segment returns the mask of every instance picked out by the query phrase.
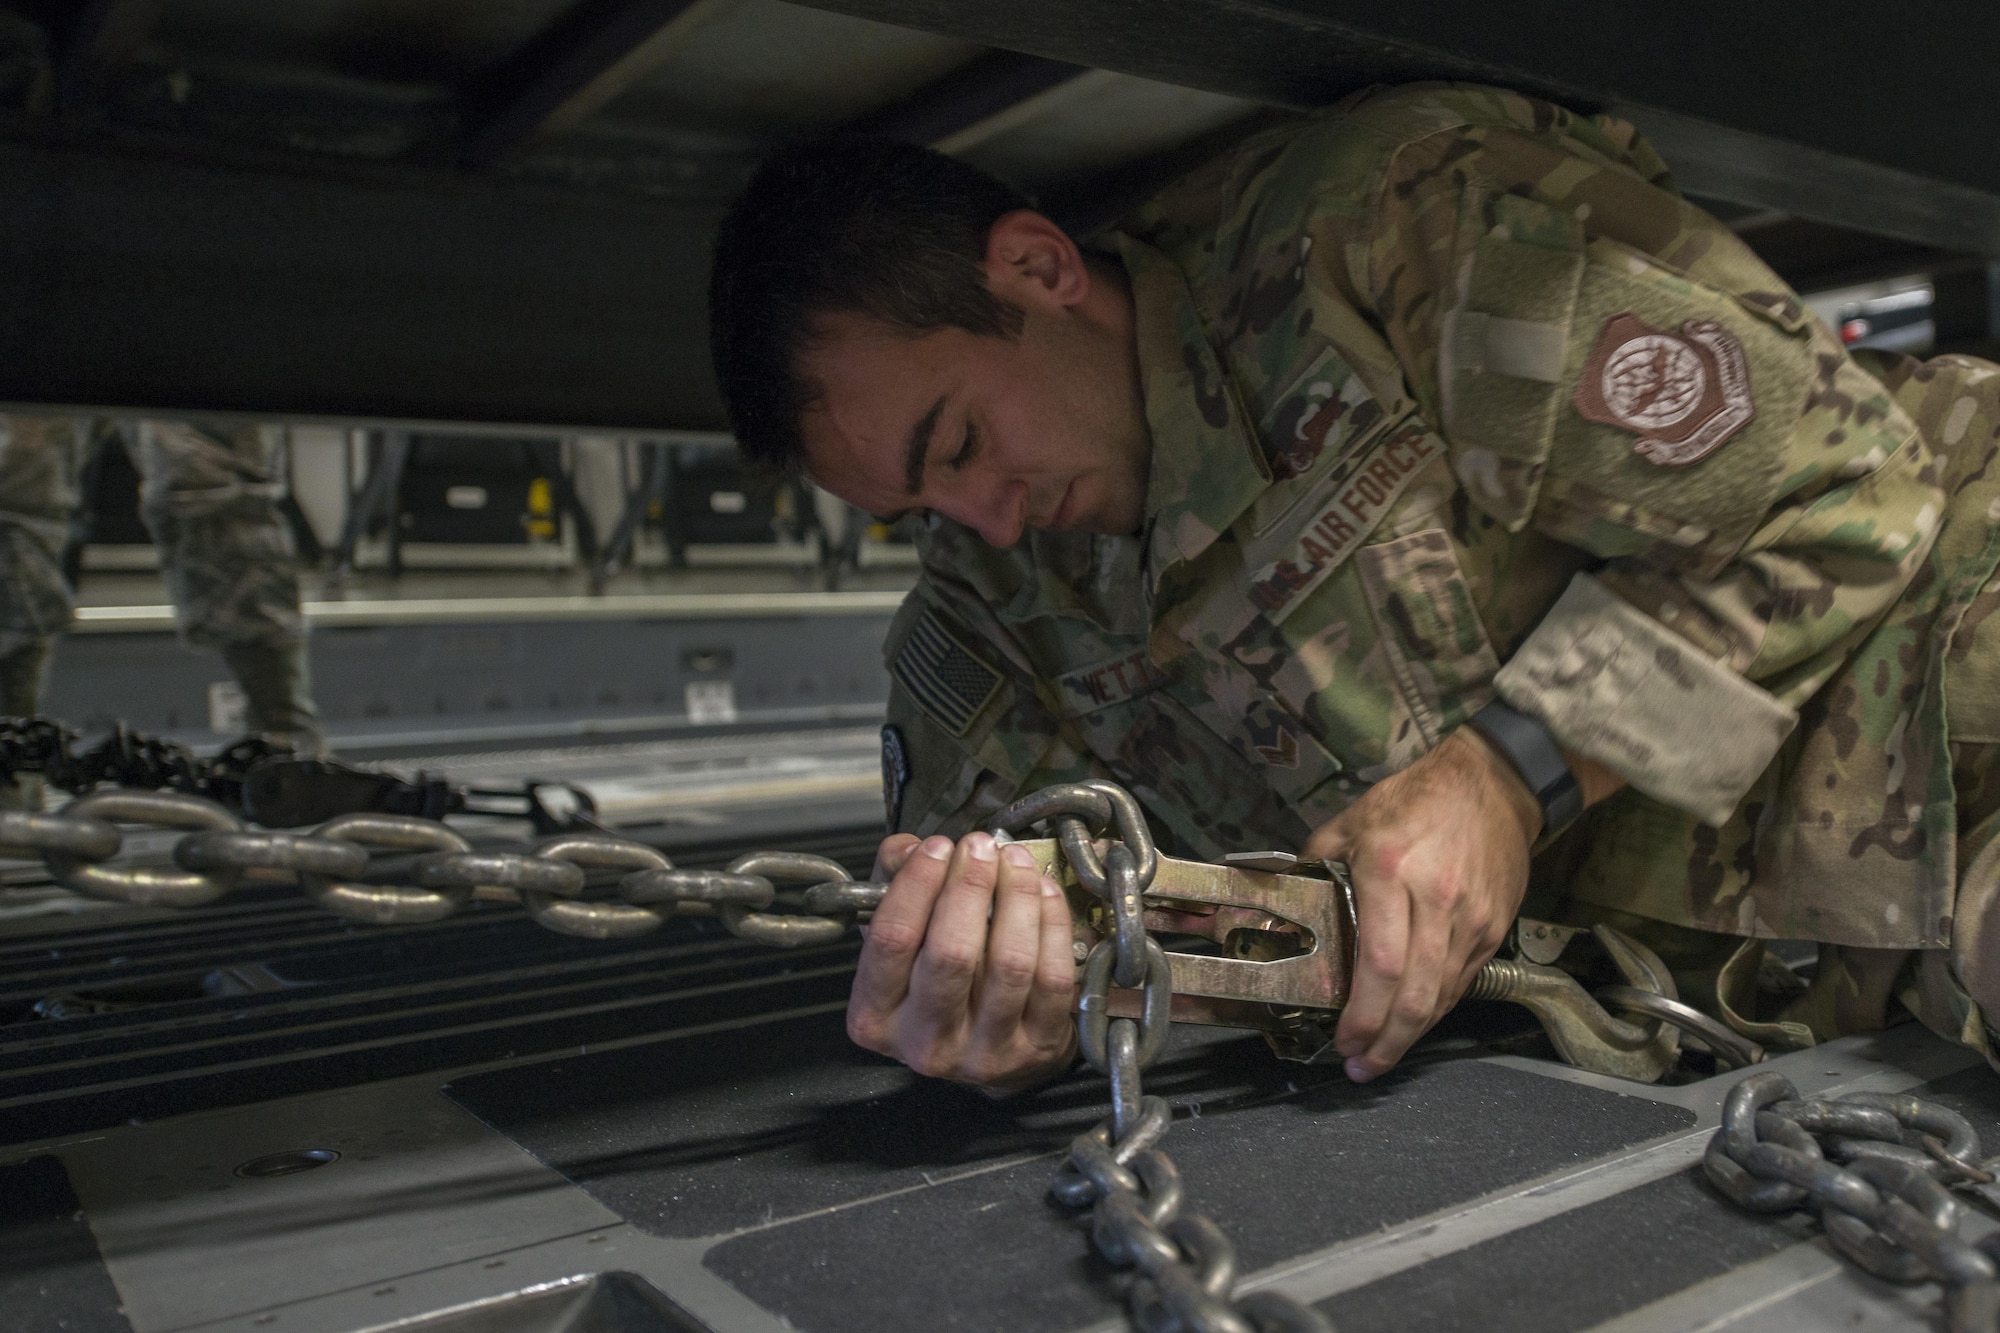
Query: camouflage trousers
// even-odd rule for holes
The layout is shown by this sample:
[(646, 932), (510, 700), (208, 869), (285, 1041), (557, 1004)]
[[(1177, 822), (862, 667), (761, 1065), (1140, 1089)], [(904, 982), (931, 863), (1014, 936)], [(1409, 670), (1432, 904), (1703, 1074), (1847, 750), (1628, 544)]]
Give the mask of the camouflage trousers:
[[(1950, 889), (1935, 948), (1885, 948), (1822, 942), (1813, 981), (1801, 993), (1750, 932), (1717, 930), (1696, 911), (1674, 912), (1674, 893), (1690, 904), (1701, 900), (1691, 887), (1668, 888), (1678, 869), (1693, 883), (1723, 860), (1748, 879), (1741, 896), (1781, 902), (1801, 886), (1757, 883), (1756, 856), (1731, 846), (1729, 832), (1690, 827), (1679, 857), (1657, 842), (1650, 866), (1631, 866), (1634, 911), (1619, 910), (1603, 874), (1581, 876), (1585, 891), (1562, 900), (1562, 882), (1596, 855), (1590, 847), (1558, 848), (1537, 868), (1536, 909), (1577, 925), (1599, 920), (1631, 930), (1661, 953), (1692, 1000), (1754, 1038), (1782, 1049), (1915, 1017), (1942, 1035), (1980, 1051), (2000, 1069), (2000, 576), (2000, 367), (1968, 358), (1942, 357), (1928, 363), (1885, 357), (1873, 368), (1945, 453), (1946, 516), (1931, 562), (1912, 592), (1956, 613), (1938, 617), (1921, 642), (1904, 642), (1899, 651), (1932, 654), (1931, 678), (1940, 698), (1945, 762), (1927, 765), (1935, 776), (1920, 797), (1928, 822), (1913, 804), (1891, 837), (1874, 828), (1858, 836), (1850, 890), (1871, 883), (1863, 856), (1935, 866)], [(1916, 773), (1923, 750), (1913, 733), (1861, 713), (1848, 744), (1854, 771), (1895, 791), (1903, 775)], [(1805, 780), (1833, 782), (1834, 773), (1802, 766)]]
[[(1595, 905), (1569, 902), (1549, 913), (1572, 926), (1604, 922), (1639, 938), (1660, 955), (1672, 971), (1683, 998), (1772, 1050), (1798, 1049), (1840, 1036), (1877, 1030), (1914, 1017), (1947, 1039), (1978, 1051), (2000, 1071), (2000, 739), (1954, 744), (1954, 773), (1959, 793), (1958, 890), (1951, 948), (1921, 950), (1868, 948), (1820, 943), (1810, 981), (1800, 981), (1762, 939), (1691, 929)], [(1985, 647), (2000, 651), (1999, 633)]]
[(18, 416), (0, 418), (0, 702), (10, 714), (35, 712), (54, 639), (73, 619), (73, 596), (62, 570), (62, 555), (79, 500), (79, 478), (94, 450), (124, 446), (141, 478), (141, 516), (152, 534), (182, 641), (220, 651), (245, 693), (251, 727), (317, 750), (321, 743), (317, 712), (310, 698), (295, 549), (290, 528), (277, 506), (285, 490), (284, 459), (270, 431), (224, 424), (145, 422), (124, 429), (70, 419)]

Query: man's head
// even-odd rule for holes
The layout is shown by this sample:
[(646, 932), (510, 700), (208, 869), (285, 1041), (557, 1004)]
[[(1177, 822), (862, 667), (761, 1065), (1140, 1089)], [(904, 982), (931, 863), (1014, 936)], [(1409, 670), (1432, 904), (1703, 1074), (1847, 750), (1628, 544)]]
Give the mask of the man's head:
[(710, 290), (714, 359), (735, 432), (748, 457), (767, 465), (802, 468), (818, 485), (873, 513), (929, 508), (974, 528), (995, 546), (1011, 545), (1026, 526), (1131, 533), (1140, 523), (1150, 442), (1138, 386), (1129, 297), (1117, 266), (1087, 259), (1065, 233), (1003, 184), (940, 153), (891, 142), (852, 139), (783, 149), (765, 162), (722, 225)]

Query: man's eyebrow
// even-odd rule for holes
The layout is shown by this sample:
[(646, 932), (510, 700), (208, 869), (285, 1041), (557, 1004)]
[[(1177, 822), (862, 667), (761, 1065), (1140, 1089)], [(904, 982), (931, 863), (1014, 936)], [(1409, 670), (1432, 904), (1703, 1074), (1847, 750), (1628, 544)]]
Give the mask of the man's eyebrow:
[(906, 494), (914, 498), (922, 489), (925, 466), (933, 434), (945, 401), (942, 394), (923, 417), (913, 426), (906, 445), (905, 474)]

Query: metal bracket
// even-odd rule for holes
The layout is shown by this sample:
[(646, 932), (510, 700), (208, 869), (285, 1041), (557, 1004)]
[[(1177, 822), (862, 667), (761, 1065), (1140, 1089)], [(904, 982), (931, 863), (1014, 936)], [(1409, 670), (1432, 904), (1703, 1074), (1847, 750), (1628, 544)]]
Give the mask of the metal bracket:
[[(1354, 973), (1354, 890), (1342, 866), (1297, 859), (1286, 853), (1235, 853), (1220, 865), (1163, 857), (1146, 898), (1146, 929), (1164, 937), (1201, 937), (1222, 946), (1221, 954), (1167, 952), (1174, 979), (1174, 1021), (1275, 1032), (1283, 1055), (1306, 1060), (1331, 1031), (1309, 1014), (1344, 1008)], [(1650, 949), (1606, 926), (1593, 929), (1639, 1001), (1654, 1003), (1649, 1023), (1629, 1023), (1612, 1015), (1567, 973), (1551, 965), (1578, 930), (1522, 920), (1514, 938), (1523, 959), (1491, 959), (1476, 978), (1467, 999), (1498, 999), (1529, 1007), (1564, 1060), (1581, 1069), (1645, 1083), (1657, 1082), (1678, 1058), (1678, 1028), (1694, 1031), (1715, 1045), (1711, 1020), (1674, 1002), (1674, 979)], [(1081, 958), (1109, 930), (1109, 905), (1076, 883), (1056, 838), (1026, 842), (1038, 864), (1067, 893)], [(1108, 1012), (1127, 1017), (1138, 1014), (1137, 993), (1112, 990)], [(1725, 1061), (1747, 1064), (1763, 1056), (1751, 1043), (1722, 1043)]]
[[(1355, 940), (1352, 887), (1342, 866), (1300, 860), (1280, 851), (1233, 854), (1221, 865), (1163, 857), (1144, 902), (1147, 929), (1171, 942), (1173, 936), (1206, 938), (1221, 946), (1221, 954), (1166, 951), (1172, 975), (1174, 1021), (1274, 1031), (1300, 1049), (1297, 1058), (1325, 1040), (1296, 1041), (1299, 1012), (1342, 1009), (1351, 987)], [(1564, 1060), (1584, 1070), (1655, 1083), (1678, 1058), (1678, 1027), (1718, 1044), (1712, 1021), (1678, 1003), (1671, 975), (1655, 954), (1631, 938), (1600, 924), (1593, 932), (1630, 984), (1622, 1008), (1648, 1001), (1647, 1022), (1633, 1023), (1614, 1016), (1567, 972), (1534, 960), (1539, 955), (1553, 961), (1577, 930), (1523, 920), (1515, 937), (1524, 958), (1490, 960), (1477, 976), (1467, 997), (1517, 1002), (1534, 1012)], [(1022, 841), (1068, 896), (1081, 956), (1109, 931), (1109, 905), (1079, 885), (1056, 838)], [(1106, 1012), (1136, 1016), (1138, 993), (1113, 989)], [(1750, 1043), (1722, 1043), (1725, 1060), (1744, 1064), (1763, 1057)]]
[(1543, 965), (1555, 965), (1572, 940), (1582, 929), (1532, 919), (1524, 916), (1516, 919), (1513, 931), (1513, 945), (1518, 956), (1532, 963)]
[[(1220, 955), (1167, 951), (1175, 995), (1174, 1020), (1218, 1025), (1267, 1028), (1273, 1020), (1259, 1012), (1266, 1004), (1284, 1009), (1339, 1009), (1346, 1001), (1353, 960), (1352, 893), (1331, 868), (1278, 853), (1242, 854), (1221, 865), (1163, 857), (1144, 901), (1149, 932), (1210, 939), (1223, 948)], [(1108, 905), (1078, 884), (1056, 839), (1022, 840), (1044, 872), (1056, 880), (1068, 896), (1079, 940), (1088, 945), (1109, 933)], [(1254, 858), (1257, 866), (1283, 864), (1324, 874), (1282, 873), (1245, 864)]]

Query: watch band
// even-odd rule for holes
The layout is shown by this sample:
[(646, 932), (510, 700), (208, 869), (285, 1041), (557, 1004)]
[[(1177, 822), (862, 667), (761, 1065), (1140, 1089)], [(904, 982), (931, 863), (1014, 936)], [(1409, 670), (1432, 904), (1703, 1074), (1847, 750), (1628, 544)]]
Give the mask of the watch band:
[(1547, 726), (1496, 697), (1467, 721), (1510, 761), (1534, 795), (1544, 815), (1543, 840), (1560, 832), (1584, 813), (1582, 791)]

